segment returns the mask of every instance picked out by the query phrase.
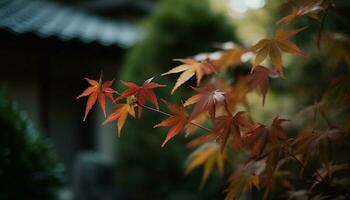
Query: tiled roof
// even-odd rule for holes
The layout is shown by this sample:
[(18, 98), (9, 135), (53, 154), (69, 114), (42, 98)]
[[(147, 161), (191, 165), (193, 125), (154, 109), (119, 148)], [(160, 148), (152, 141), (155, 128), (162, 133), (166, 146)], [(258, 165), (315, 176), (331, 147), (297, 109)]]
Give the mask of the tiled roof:
[(54, 36), (59, 38), (64, 41), (72, 39), (77, 39), (85, 43), (96, 42), (105, 46), (116, 45), (122, 47), (128, 47), (135, 43), (139, 36), (136, 26), (126, 22), (106, 19), (83, 11), (77, 8), (50, 1), (40, 0), (0, 0), (0, 29), (5, 29), (13, 32), (19, 34), (31, 32), (43, 38)]

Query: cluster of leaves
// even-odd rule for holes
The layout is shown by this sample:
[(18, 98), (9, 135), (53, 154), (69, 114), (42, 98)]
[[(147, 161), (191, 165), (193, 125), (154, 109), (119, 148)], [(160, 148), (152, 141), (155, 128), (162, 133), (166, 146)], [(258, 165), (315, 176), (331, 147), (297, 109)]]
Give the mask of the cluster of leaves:
[[(281, 187), (287, 190), (285, 198), (316, 199), (333, 198), (342, 194), (347, 199), (349, 190), (342, 190), (335, 194), (322, 191), (322, 188), (333, 189), (336, 184), (333, 179), (334, 174), (349, 170), (350, 166), (345, 162), (341, 163), (332, 159), (332, 150), (335, 144), (342, 144), (348, 136), (350, 118), (349, 109), (350, 93), (341, 80), (334, 81), (331, 86), (316, 103), (299, 111), (304, 116), (293, 119), (284, 119), (277, 116), (273, 119), (270, 125), (252, 121), (250, 115), (251, 111), (247, 103), (247, 95), (257, 90), (261, 93), (263, 106), (265, 101), (271, 79), (285, 79), (283, 71), (283, 56), (286, 52), (306, 58), (305, 54), (292, 40), (298, 33), (307, 31), (306, 27), (287, 29), (288, 24), (301, 18), (307, 16), (324, 23), (319, 15), (325, 16), (330, 9), (336, 6), (332, 0), (302, 0), (291, 1), (293, 10), (277, 22), (277, 28), (275, 33), (271, 38), (263, 39), (250, 47), (246, 47), (235, 45), (231, 48), (215, 52), (216, 56), (209, 54), (183, 59), (174, 59), (182, 64), (161, 75), (180, 74), (171, 91), (171, 95), (182, 85), (195, 76), (196, 80), (196, 87), (192, 87), (195, 94), (180, 105), (176, 105), (163, 100), (168, 109), (169, 113), (160, 110), (155, 90), (166, 86), (153, 81), (153, 77), (147, 80), (140, 86), (131, 82), (121, 81), (128, 89), (120, 93), (111, 88), (113, 81), (102, 82), (102, 78), (98, 81), (86, 79), (91, 85), (78, 98), (89, 95), (84, 120), (97, 100), (105, 114), (106, 95), (115, 106), (115, 111), (107, 117), (103, 124), (116, 121), (119, 137), (128, 115), (135, 117), (135, 108), (138, 113), (137, 118), (141, 118), (144, 109), (150, 110), (166, 116), (167, 118), (153, 127), (170, 127), (162, 146), (165, 146), (173, 137), (185, 132), (185, 136), (192, 135), (196, 132), (203, 133), (189, 142), (189, 147), (198, 147), (188, 158), (186, 172), (190, 172), (203, 165), (204, 169), (201, 186), (203, 187), (215, 165), (220, 174), (225, 174), (225, 164), (230, 163), (235, 159), (235, 155), (243, 155), (238, 166), (232, 165), (226, 199), (236, 199), (254, 189), (264, 191), (263, 197), (267, 199), (276, 188)], [(349, 64), (349, 37), (343, 34), (333, 33), (324, 33), (316, 36), (318, 41), (339, 51), (332, 62), (336, 64), (344, 61)], [(243, 74), (232, 83), (222, 80), (218, 74), (229, 68), (239, 68), (243, 62), (243, 56), (254, 53), (255, 57), (250, 64), (251, 68), (250, 73)], [(292, 165), (299, 166), (301, 176), (305, 183), (302, 188), (294, 186), (291, 176), (294, 171), (288, 168)], [(302, 118), (302, 129), (293, 135), (283, 125), (298, 120)], [(313, 175), (309, 177), (303, 175), (303, 171), (307, 171)], [(145, 105), (147, 99), (154, 107)], [(206, 126), (211, 123), (210, 129)], [(335, 119), (339, 122), (334, 123)]]

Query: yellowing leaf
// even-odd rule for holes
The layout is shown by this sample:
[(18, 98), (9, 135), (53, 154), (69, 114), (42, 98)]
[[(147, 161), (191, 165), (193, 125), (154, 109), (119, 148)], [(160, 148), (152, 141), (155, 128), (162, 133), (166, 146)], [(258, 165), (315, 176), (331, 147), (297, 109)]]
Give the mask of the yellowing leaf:
[(220, 52), (220, 54), (221, 54), (219, 59), (215, 60), (212, 61), (215, 66), (222, 70), (223, 69), (237, 65), (241, 63), (243, 63), (242, 62), (241, 58), (243, 54), (247, 52), (247, 50), (239, 47), (234, 47), (236, 48), (227, 49)]
[(276, 33), (272, 39), (265, 39), (261, 40), (256, 44), (249, 49), (257, 53), (254, 62), (252, 70), (253, 71), (255, 67), (259, 65), (268, 57), (269, 57), (277, 72), (279, 72), (283, 77), (282, 62), (282, 52), (292, 53), (301, 56), (305, 56), (303, 52), (293, 43), (288, 40), (292, 37), (305, 29), (306, 28), (302, 28), (288, 31), (282, 29), (278, 29)]
[(201, 183), (201, 187), (203, 187), (210, 174), (213, 169), (214, 165), (216, 166), (220, 174), (222, 175), (224, 171), (224, 162), (226, 158), (226, 156), (225, 152), (221, 152), (220, 150), (220, 146), (217, 144), (213, 142), (209, 142), (202, 145), (193, 152), (189, 157), (187, 161), (186, 173), (189, 173), (196, 168), (197, 168), (202, 165), (204, 166), (203, 174)]
[(181, 74), (177, 80), (177, 81), (171, 92), (172, 95), (176, 89), (181, 85), (191, 78), (192, 76), (196, 75), (197, 82), (197, 86), (199, 86), (199, 84), (204, 75), (209, 75), (215, 72), (215, 69), (213, 65), (207, 60), (200, 62), (198, 62), (192, 59), (173, 59), (176, 61), (182, 62), (183, 64), (174, 68), (167, 72), (162, 74), (162, 76), (170, 74), (179, 73), (181, 72)]
[(251, 174), (247, 172), (240, 172), (235, 174), (230, 177), (230, 183), (228, 187), (225, 191), (227, 194), (225, 198), (225, 200), (237, 200), (244, 194), (251, 191), (253, 187), (259, 189), (259, 177), (255, 175)]

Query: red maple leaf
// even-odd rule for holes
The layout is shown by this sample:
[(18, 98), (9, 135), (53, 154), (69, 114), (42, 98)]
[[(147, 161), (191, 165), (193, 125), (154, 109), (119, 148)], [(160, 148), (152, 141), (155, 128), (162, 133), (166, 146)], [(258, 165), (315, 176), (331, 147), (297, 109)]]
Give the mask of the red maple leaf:
[(216, 117), (215, 116), (216, 110), (218, 106), (224, 106), (225, 110), (228, 112), (227, 104), (225, 98), (225, 94), (222, 90), (218, 89), (213, 86), (209, 84), (208, 84), (203, 87), (199, 88), (193, 88), (198, 94), (195, 95), (191, 97), (185, 101), (184, 106), (195, 104), (194, 108), (190, 116), (190, 120), (194, 119), (195, 118), (200, 114), (206, 111), (208, 111), (209, 114), (212, 119)]
[(221, 145), (222, 151), (226, 145), (230, 140), (231, 147), (242, 147), (243, 145), (241, 129), (242, 127), (245, 128), (250, 129), (254, 126), (242, 115), (246, 113), (245, 111), (242, 111), (237, 113), (234, 116), (230, 115), (220, 116), (216, 118), (213, 120), (214, 126), (214, 127), (213, 131), (194, 140), (190, 142), (190, 146), (196, 146), (210, 140), (215, 140)]
[(166, 126), (167, 127), (171, 127), (167, 134), (166, 138), (163, 143), (162, 146), (162, 147), (171, 139), (176, 135), (180, 133), (187, 124), (188, 122), (188, 114), (186, 110), (182, 105), (180, 106), (179, 106), (163, 101), (166, 104), (172, 115), (170, 116), (165, 120), (154, 126), (155, 127), (162, 127)]
[(153, 78), (153, 77), (144, 82), (142, 86), (138, 86), (137, 84), (131, 82), (121, 81), (124, 85), (128, 87), (129, 88), (122, 93), (120, 95), (115, 101), (126, 98), (133, 95), (136, 97), (138, 106), (138, 118), (141, 118), (143, 107), (144, 104), (146, 99), (150, 100), (156, 107), (159, 110), (159, 106), (158, 101), (156, 95), (153, 90), (153, 89), (163, 87), (165, 87), (165, 85), (157, 84), (159, 83), (152, 82)]
[(94, 80), (86, 78), (85, 79), (91, 86), (84, 90), (82, 94), (81, 94), (76, 98), (78, 99), (82, 97), (89, 96), (86, 106), (85, 113), (83, 121), (85, 121), (86, 117), (98, 98), (98, 100), (99, 104), (104, 114), (105, 117), (106, 115), (106, 109), (105, 111), (106, 100), (105, 96), (109, 97), (113, 102), (113, 94), (117, 92), (110, 87), (113, 85), (113, 80), (102, 83), (102, 75), (101, 75), (98, 82)]

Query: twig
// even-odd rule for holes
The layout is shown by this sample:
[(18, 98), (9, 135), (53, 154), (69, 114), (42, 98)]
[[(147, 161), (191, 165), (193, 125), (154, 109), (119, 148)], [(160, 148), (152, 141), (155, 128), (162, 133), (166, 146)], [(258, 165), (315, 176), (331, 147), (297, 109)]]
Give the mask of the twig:
[[(137, 104), (137, 105), (147, 109), (155, 112), (160, 113), (169, 117), (170, 117), (174, 116), (168, 113), (155, 108), (150, 107), (146, 105)], [(189, 123), (198, 127), (206, 131), (211, 132), (212, 132), (212, 130), (197, 123), (192, 121), (189, 122)]]

